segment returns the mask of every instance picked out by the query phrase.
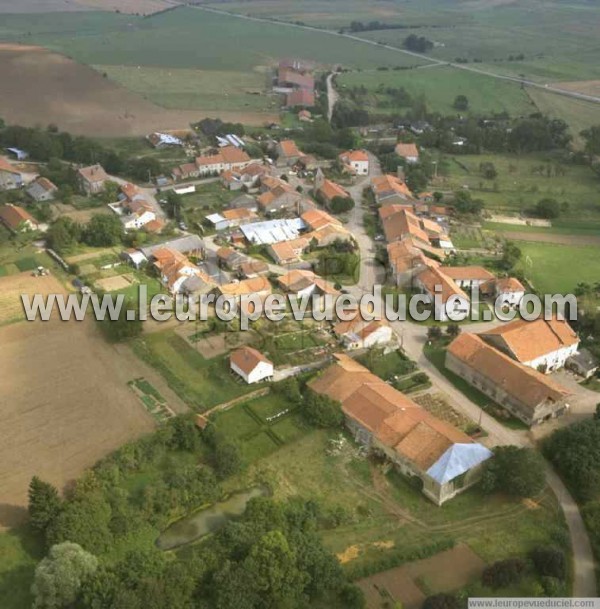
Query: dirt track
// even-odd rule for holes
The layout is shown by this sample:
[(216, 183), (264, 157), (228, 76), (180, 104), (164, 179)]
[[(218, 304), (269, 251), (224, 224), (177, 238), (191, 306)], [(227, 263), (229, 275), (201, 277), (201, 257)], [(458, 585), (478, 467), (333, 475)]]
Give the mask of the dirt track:
[[(91, 68), (77, 63), (61, 55), (39, 47), (12, 45), (0, 45), (0, 82), (9, 83), (14, 85), (0, 87), (0, 105), (2, 116), (7, 122), (29, 126), (55, 124), (61, 129), (76, 134), (95, 136), (125, 136), (144, 135), (155, 130), (186, 130), (190, 124), (206, 116), (202, 110), (169, 110), (162, 108), (119, 86)], [(224, 120), (252, 124), (262, 124), (274, 117), (259, 113), (219, 112), (220, 117)]]
[(549, 243), (553, 243), (558, 245), (579, 246), (600, 246), (600, 236), (586, 235), (569, 235), (550, 233), (540, 233), (521, 231), (498, 231), (506, 238), (510, 240)]

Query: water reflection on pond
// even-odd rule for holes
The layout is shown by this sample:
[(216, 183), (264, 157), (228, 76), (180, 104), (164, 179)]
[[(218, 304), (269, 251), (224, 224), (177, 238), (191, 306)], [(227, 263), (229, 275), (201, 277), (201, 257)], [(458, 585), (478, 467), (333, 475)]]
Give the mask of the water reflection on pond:
[(225, 500), (197, 512), (174, 523), (161, 534), (156, 542), (158, 547), (163, 550), (168, 550), (194, 541), (221, 528), (232, 518), (241, 516), (245, 510), (247, 504), (252, 498), (268, 495), (269, 491), (266, 487), (255, 487), (246, 491), (234, 494)]

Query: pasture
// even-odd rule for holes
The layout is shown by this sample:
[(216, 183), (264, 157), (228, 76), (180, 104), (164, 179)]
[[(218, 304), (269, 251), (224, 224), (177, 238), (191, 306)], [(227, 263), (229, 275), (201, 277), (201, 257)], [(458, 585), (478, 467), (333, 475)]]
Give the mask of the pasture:
[(270, 113), (272, 116), (265, 116), (265, 120), (276, 120), (281, 103), (278, 95), (265, 92), (268, 75), (257, 71), (228, 71), (121, 66), (100, 65), (94, 68), (118, 84), (148, 99), (162, 107), (173, 109), (199, 110), (218, 114), (222, 111), (233, 112), (241, 110), (258, 113)]
[(24, 19), (19, 16), (7, 16), (0, 28), (0, 40), (41, 44), (88, 65), (143, 66), (241, 72), (251, 71), (257, 66), (270, 66), (283, 58), (296, 56), (325, 65), (340, 64), (366, 68), (379, 66), (414, 65), (422, 62), (391, 50), (380, 48), (376, 45), (332, 35), (328, 32), (314, 31), (255, 22), (190, 7), (184, 7), (145, 18), (101, 13), (69, 13), (61, 15), (48, 14), (45, 21)]
[[(566, 164), (549, 154), (512, 155), (490, 154), (488, 155), (470, 155), (444, 156), (441, 161), (438, 188), (456, 190), (468, 187), (474, 197), (484, 200), (487, 211), (514, 214), (520, 213), (533, 206), (542, 198), (551, 198), (568, 203), (568, 207), (552, 225), (579, 223), (590, 228), (600, 223), (600, 207), (597, 202), (600, 196), (600, 180), (588, 166)], [(494, 180), (483, 179), (479, 167), (484, 162), (492, 162), (498, 174)]]
[(564, 120), (569, 126), (574, 139), (574, 144), (580, 149), (583, 144), (580, 132), (594, 125), (600, 124), (600, 104), (593, 103), (549, 93), (540, 89), (528, 88), (527, 92), (541, 113), (545, 114), (551, 117)]
[[(522, 250), (522, 259), (518, 267), (532, 283), (537, 290), (542, 293), (571, 293), (579, 282), (586, 282), (592, 284), (600, 281), (600, 247), (583, 247), (524, 241), (515, 241), (516, 245)], [(523, 238), (527, 238), (524, 233)]]
[[(399, 29), (369, 31), (355, 33), (359, 37), (399, 47), (410, 32), (425, 36), (436, 44), (430, 55), (450, 61), (461, 58), (486, 62), (485, 69), (512, 74), (523, 74), (532, 79), (547, 82), (566, 80), (599, 78), (596, 43), (597, 32), (600, 25), (600, 9), (597, 4), (554, 0), (546, 2), (535, 0), (524, 3), (493, 0), (471, 0), (459, 3), (449, 3), (443, 0), (425, 0), (419, 3), (389, 2), (382, 0), (295, 0), (283, 0), (275, 4), (266, 0), (238, 1), (224, 3), (214, 2), (208, 6), (241, 14), (305, 24), (316, 27), (337, 30), (355, 21), (366, 23), (377, 20), (387, 25), (401, 25)], [(521, 61), (509, 61), (510, 56), (525, 55)]]
[(130, 354), (127, 358), (105, 342), (92, 321), (66, 323), (53, 320), (15, 324), (0, 328), (0, 368), (3, 372), (0, 382), (0, 425), (6, 432), (0, 450), (0, 476), (3, 482), (0, 492), (0, 526), (12, 526), (24, 516), (29, 480), (36, 474), (61, 488), (102, 457), (129, 440), (152, 430), (155, 424), (126, 383), (132, 379), (142, 377), (146, 371)]
[[(475, 114), (485, 114), (504, 111), (513, 116), (529, 114), (535, 111), (535, 107), (525, 92), (517, 84), (471, 73), (445, 66), (422, 69), (392, 71), (364, 70), (340, 75), (337, 80), (340, 89), (365, 86), (370, 94), (367, 106), (373, 111), (383, 111), (376, 106), (386, 98), (382, 88), (404, 88), (412, 97), (424, 96), (427, 106), (430, 111), (453, 115), (456, 111), (452, 106), (457, 95), (466, 95), (469, 101), (469, 111)], [(390, 109), (395, 112), (402, 112), (401, 108)]]

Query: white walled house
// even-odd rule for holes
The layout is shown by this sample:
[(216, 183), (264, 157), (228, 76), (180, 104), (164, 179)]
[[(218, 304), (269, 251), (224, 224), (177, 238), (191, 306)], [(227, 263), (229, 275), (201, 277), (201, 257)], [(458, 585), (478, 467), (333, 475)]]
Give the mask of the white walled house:
[(515, 278), (509, 277), (497, 279), (495, 282), (494, 289), (495, 300), (496, 299), (500, 298), (502, 303), (509, 306), (514, 307), (518, 306), (525, 295), (525, 289), (521, 282)]
[(273, 363), (257, 350), (247, 346), (245, 346), (233, 352), (230, 356), (230, 369), (242, 378), (246, 383), (251, 384), (273, 378), (274, 368)]
[(449, 277), (457, 284), (459, 288), (468, 289), (472, 289), (494, 279), (494, 276), (491, 272), (484, 268), (479, 266), (459, 266), (455, 267), (449, 266), (442, 269), (445, 275)]
[(415, 284), (427, 297), (427, 302), (431, 304), (435, 319), (439, 321), (453, 321), (455, 314), (459, 320), (464, 318), (468, 313), (470, 309), (470, 302), (468, 296), (457, 285), (453, 280), (445, 275), (440, 268), (433, 267), (429, 267), (415, 277)]
[(344, 345), (349, 349), (367, 349), (385, 345), (391, 342), (393, 335), (392, 329), (385, 320), (374, 320), (370, 322), (362, 324), (360, 329), (354, 328), (350, 330), (341, 337)]
[(367, 152), (363, 150), (354, 150), (341, 153), (338, 157), (344, 168), (350, 173), (354, 175), (364, 176), (369, 174), (369, 158)]
[(487, 342), (520, 363), (533, 369), (548, 373), (562, 368), (570, 357), (577, 353), (580, 339), (566, 321), (561, 321), (555, 318), (548, 320), (540, 318), (534, 321), (529, 321), (518, 319), (487, 332), (481, 333), (481, 337)]

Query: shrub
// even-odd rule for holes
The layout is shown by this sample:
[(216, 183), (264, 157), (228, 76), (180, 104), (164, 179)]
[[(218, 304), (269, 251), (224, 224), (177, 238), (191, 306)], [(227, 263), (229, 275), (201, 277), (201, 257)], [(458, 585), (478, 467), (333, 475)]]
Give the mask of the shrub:
[(506, 587), (516, 583), (521, 580), (524, 574), (526, 565), (524, 560), (517, 558), (512, 558), (499, 561), (491, 565), (484, 570), (482, 576), (482, 584), (493, 589)]

